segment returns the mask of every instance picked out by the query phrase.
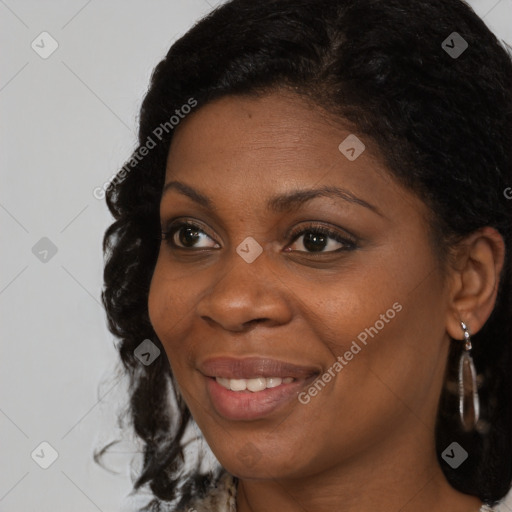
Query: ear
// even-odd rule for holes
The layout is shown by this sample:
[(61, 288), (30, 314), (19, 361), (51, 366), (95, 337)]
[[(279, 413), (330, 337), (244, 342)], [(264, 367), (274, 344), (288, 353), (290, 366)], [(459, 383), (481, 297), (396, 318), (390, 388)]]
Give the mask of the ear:
[(459, 243), (456, 249), (451, 282), (446, 328), (450, 338), (462, 340), (464, 336), (460, 321), (464, 321), (468, 327), (470, 334), (475, 334), (482, 328), (494, 309), (501, 273), (504, 264), (505, 252), (505, 246), (503, 238), (495, 228), (485, 227), (474, 232)]

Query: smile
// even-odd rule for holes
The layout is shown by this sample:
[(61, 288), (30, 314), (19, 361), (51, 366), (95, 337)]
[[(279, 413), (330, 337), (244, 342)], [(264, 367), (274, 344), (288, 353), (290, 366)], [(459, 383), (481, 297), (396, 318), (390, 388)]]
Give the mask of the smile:
[(222, 417), (229, 420), (254, 420), (266, 418), (291, 402), (296, 402), (297, 394), (311, 383), (320, 373), (320, 368), (313, 366), (298, 365), (273, 359), (254, 357), (241, 359), (230, 357), (219, 357), (208, 359), (200, 364), (198, 368), (205, 378), (207, 392), (213, 409)]

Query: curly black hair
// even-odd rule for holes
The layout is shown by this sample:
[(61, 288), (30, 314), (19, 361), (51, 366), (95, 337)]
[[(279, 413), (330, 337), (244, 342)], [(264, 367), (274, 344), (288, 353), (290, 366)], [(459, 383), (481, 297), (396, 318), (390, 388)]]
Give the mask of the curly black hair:
[[(133, 489), (148, 484), (154, 496), (150, 510), (159, 510), (164, 502), (178, 501), (181, 507), (194, 495), (202, 495), (214, 474), (199, 471), (198, 461), (193, 471), (185, 473), (184, 434), (194, 420), (178, 392), (167, 357), (159, 357), (149, 366), (140, 363), (133, 351), (147, 338), (166, 354), (148, 319), (148, 292), (160, 245), (159, 207), (171, 138), (183, 115), (213, 100), (228, 95), (259, 95), (285, 87), (323, 107), (374, 141), (385, 159), (391, 176), (420, 197), (432, 211), (431, 227), (441, 261), (447, 263), (452, 245), (481, 227), (493, 226), (505, 240), (506, 255), (494, 311), (480, 332), (473, 336), (473, 357), (482, 382), (480, 389), (482, 428), (465, 433), (459, 425), (457, 398), (446, 385), (440, 397), (436, 429), (438, 457), (446, 446), (456, 440), (473, 454), (457, 471), (440, 464), (451, 486), (492, 505), (508, 494), (512, 478), (512, 202), (512, 139), (512, 67), (510, 48), (498, 40), (464, 1), (452, 0), (232, 0), (208, 14), (175, 43), (155, 69), (141, 107), (138, 147), (105, 191), (108, 207), (115, 220), (105, 233), (103, 244), (105, 259), (103, 301), (110, 331), (120, 340), (118, 350), (130, 383), (130, 417), (136, 434), (144, 442), (144, 464)], [(452, 380), (462, 344), (453, 344), (448, 359), (446, 381)], [(448, 51), (445, 41), (453, 41), (454, 31), (469, 45), (460, 56)], [(175, 406), (169, 404), (174, 392)]]

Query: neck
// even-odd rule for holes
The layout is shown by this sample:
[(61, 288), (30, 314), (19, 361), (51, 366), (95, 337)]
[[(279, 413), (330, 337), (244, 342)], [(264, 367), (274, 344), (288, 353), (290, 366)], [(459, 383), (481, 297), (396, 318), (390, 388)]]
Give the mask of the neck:
[(373, 446), (342, 464), (317, 473), (295, 478), (239, 479), (237, 494), (237, 512), (265, 512), (269, 510), (279, 510), (283, 512), (294, 512), (307, 510), (313, 512), (373, 512), (377, 510), (399, 510), (403, 512), (428, 512), (449, 510), (453, 512), (478, 512), (482, 504), (478, 498), (457, 491), (447, 481), (437, 460), (434, 447), (415, 432), (416, 438), (402, 431), (393, 444), (385, 446)]

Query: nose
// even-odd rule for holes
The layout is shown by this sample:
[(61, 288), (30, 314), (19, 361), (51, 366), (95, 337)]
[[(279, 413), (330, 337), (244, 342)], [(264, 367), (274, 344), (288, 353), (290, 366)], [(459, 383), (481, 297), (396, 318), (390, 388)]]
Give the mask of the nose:
[(285, 324), (290, 321), (291, 315), (290, 301), (287, 293), (289, 291), (284, 282), (284, 278), (271, 263), (264, 250), (258, 258), (251, 263), (246, 262), (233, 248), (232, 253), (225, 263), (225, 271), (215, 277), (205, 290), (198, 303), (196, 312), (198, 316), (213, 326), (219, 326), (226, 330), (236, 332), (247, 330), (258, 324), (264, 323), (269, 327)]

